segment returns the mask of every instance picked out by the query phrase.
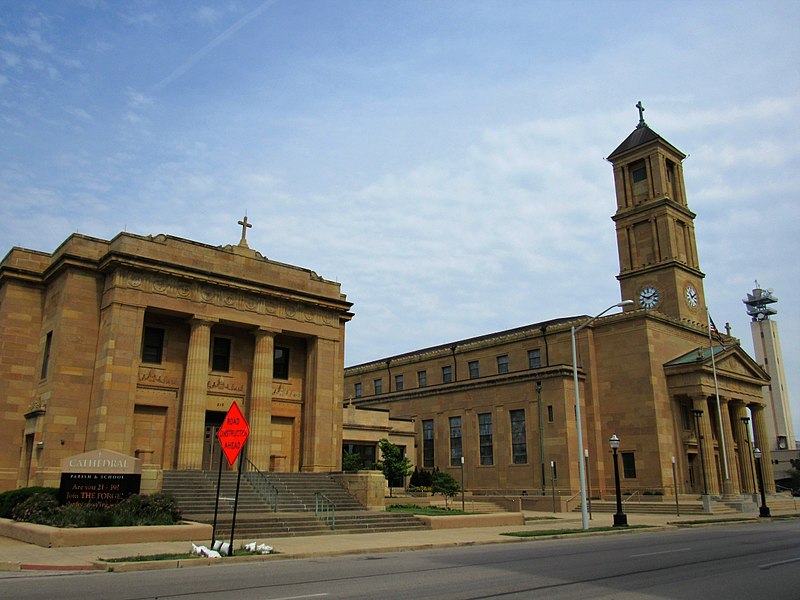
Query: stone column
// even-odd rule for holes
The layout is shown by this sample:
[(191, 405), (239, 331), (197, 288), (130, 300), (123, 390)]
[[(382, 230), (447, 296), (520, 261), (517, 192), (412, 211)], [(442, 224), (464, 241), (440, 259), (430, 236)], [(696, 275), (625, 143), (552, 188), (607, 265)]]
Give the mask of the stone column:
[(730, 409), (735, 440), (738, 448), (738, 463), (740, 471), (740, 488), (742, 493), (751, 494), (756, 492), (755, 477), (755, 471), (752, 454), (749, 431), (742, 419), (747, 417), (746, 408), (745, 404), (739, 401), (730, 403)]
[(261, 327), (255, 331), (255, 345), (251, 381), (250, 400), (248, 410), (248, 417), (251, 433), (247, 443), (248, 447), (247, 458), (260, 470), (265, 472), (269, 470), (270, 464), (271, 432), (271, 411), (274, 357), (274, 341), (275, 335), (280, 332)]
[(91, 406), (88, 416), (86, 449), (106, 449), (129, 454), (133, 451), (130, 445), (133, 438), (133, 420), (141, 343), (145, 308), (141, 307), (112, 303), (101, 310), (98, 342), (91, 396)]
[(341, 457), (343, 414), (342, 404), (343, 396), (342, 384), (343, 374), (343, 361), (338, 340), (318, 338), (308, 340), (308, 356), (304, 399), (302, 433), (303, 446), (301, 452), (303, 458), (301, 470), (313, 472), (325, 472), (341, 470)]
[(723, 481), (723, 489), (724, 495), (731, 496), (738, 495), (740, 488), (740, 481), (738, 465), (736, 459), (734, 449), (734, 440), (728, 399), (720, 398), (720, 406), (722, 433), (724, 437), (725, 452), (727, 461), (729, 478)]
[(191, 329), (185, 374), (179, 430), (177, 469), (201, 469), (207, 396), (211, 334), (211, 326), (217, 321), (193, 317), (190, 321)]
[(764, 482), (764, 486), (765, 492), (771, 493), (775, 493), (775, 487), (770, 446), (770, 439), (764, 413), (764, 405), (751, 404), (750, 408), (753, 420), (753, 428), (755, 439), (755, 446), (761, 450), (761, 469)]
[(708, 495), (716, 495), (720, 493), (719, 484), (719, 478), (714, 455), (713, 437), (709, 412), (709, 408), (707, 400), (705, 396), (692, 396), (693, 409), (698, 409), (703, 411), (699, 420), (700, 438), (697, 445), (702, 448), (701, 455), (701, 479), (703, 468), (705, 471), (705, 475)]

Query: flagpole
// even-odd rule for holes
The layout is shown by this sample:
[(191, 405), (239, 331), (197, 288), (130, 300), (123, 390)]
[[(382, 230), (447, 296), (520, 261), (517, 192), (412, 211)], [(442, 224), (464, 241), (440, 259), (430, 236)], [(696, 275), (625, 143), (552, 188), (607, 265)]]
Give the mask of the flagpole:
[(708, 324), (708, 331), (714, 383), (716, 402), (716, 406), (719, 428), (719, 440), (722, 456), (722, 460), (724, 472), (724, 480), (730, 481), (725, 439), (721, 411), (719, 391), (716, 366), (715, 361), (715, 355), (712, 337), (712, 327), (713, 323), (707, 306), (706, 308)]

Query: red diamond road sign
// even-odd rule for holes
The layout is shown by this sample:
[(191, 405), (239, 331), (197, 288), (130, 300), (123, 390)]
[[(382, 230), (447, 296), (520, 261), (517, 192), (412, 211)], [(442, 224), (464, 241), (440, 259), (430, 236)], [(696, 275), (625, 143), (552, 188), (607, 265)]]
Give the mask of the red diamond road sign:
[(223, 425), (218, 430), (217, 435), (223, 451), (230, 464), (232, 465), (241, 451), (250, 433), (250, 428), (244, 416), (240, 410), (235, 400), (226, 415)]

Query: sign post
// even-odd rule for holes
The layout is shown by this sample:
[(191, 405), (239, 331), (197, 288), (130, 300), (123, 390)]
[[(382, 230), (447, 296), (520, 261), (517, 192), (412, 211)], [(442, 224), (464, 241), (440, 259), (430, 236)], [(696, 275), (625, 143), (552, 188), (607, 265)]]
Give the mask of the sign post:
[[(229, 545), (229, 556), (234, 555), (234, 535), (243, 459), (240, 455), (249, 436), (250, 432), (249, 424), (240, 410), (235, 400), (225, 417), (223, 425), (218, 429), (217, 436), (223, 453), (231, 466), (239, 458), (237, 481), (233, 512), (231, 534)], [(218, 482), (217, 495), (218, 502), (220, 490)]]

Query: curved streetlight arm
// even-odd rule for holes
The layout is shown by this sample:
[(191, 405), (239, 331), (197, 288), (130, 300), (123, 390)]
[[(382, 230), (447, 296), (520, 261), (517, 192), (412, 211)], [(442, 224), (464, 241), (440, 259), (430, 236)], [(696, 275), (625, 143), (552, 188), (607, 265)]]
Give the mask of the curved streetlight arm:
[(578, 327), (577, 328), (573, 327), (573, 334), (578, 332), (609, 311), (614, 308), (628, 306), (634, 304), (634, 300), (625, 300), (610, 306), (595, 316), (590, 318)]

